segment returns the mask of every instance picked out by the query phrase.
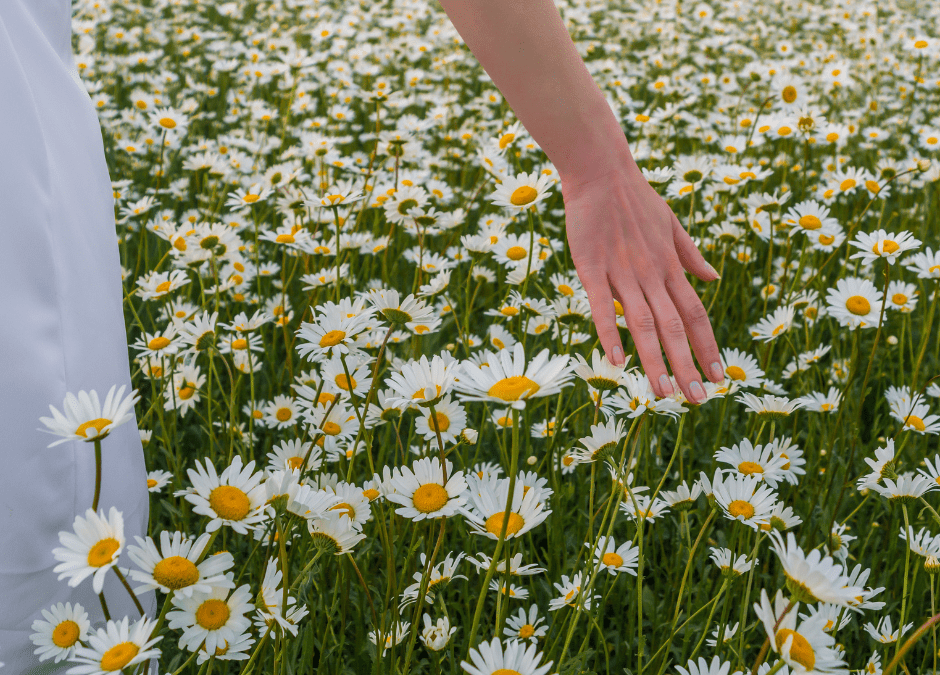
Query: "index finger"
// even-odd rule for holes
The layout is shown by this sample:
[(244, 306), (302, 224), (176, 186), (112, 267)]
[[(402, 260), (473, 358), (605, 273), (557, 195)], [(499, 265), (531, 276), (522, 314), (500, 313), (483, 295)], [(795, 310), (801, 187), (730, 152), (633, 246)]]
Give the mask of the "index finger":
[(585, 273), (581, 280), (587, 294), (593, 318), (601, 344), (610, 363), (618, 367), (625, 364), (624, 352), (617, 324), (613, 299), (608, 281), (606, 272), (600, 272), (594, 270)]

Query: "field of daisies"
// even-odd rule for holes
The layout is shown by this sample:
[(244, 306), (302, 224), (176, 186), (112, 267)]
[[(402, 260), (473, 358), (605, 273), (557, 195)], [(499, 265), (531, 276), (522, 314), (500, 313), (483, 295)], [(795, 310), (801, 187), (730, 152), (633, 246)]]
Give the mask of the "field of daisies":
[[(37, 661), (68, 662), (72, 673), (140, 672), (155, 658), (161, 673), (395, 673), (696, 675), (937, 672), (940, 556), (940, 316), (940, 10), (930, 2), (561, 1), (556, 5), (650, 184), (664, 197), (722, 279), (695, 285), (709, 313), (722, 354), (725, 383), (706, 383), (703, 403), (655, 396), (634, 352), (623, 369), (605, 360), (569, 250), (559, 177), (433, 0), (228, 2), (81, 0), (74, 4), (75, 59), (101, 119), (116, 204), (134, 392), (117, 392), (66, 435), (106, 446), (108, 430), (136, 413), (149, 471), (150, 537), (133, 541), (109, 503), (96, 504), (59, 537), (60, 583), (100, 584), (106, 575), (121, 575), (129, 592), (157, 589), (158, 617), (118, 616), (93, 626), (86, 607), (56, 604), (33, 624)], [(634, 349), (618, 306), (628, 357)]]

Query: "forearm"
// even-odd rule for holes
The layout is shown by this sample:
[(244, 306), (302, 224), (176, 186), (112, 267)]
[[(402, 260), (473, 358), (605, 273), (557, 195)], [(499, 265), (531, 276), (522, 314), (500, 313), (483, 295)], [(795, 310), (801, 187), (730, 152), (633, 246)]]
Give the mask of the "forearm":
[(438, 0), (457, 31), (503, 95), (521, 122), (556, 167), (563, 181), (570, 176), (579, 181), (589, 179), (611, 164), (611, 160), (633, 163), (623, 131), (578, 53), (552, 0)]

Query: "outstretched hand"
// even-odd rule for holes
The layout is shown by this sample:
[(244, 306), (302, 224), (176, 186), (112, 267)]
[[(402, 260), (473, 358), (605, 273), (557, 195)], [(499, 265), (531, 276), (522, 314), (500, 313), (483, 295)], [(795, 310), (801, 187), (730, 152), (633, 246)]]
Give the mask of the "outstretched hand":
[(623, 347), (616, 323), (614, 297), (622, 304), (627, 325), (645, 371), (656, 394), (662, 397), (674, 394), (660, 348), (661, 343), (679, 385), (688, 400), (698, 404), (706, 398), (689, 346), (690, 341), (696, 358), (710, 381), (723, 382), (724, 374), (714, 334), (704, 306), (684, 274), (685, 270), (704, 281), (714, 281), (720, 276), (705, 260), (666, 202), (649, 184), (633, 162), (624, 161), (602, 174), (585, 181), (562, 182), (569, 248), (580, 279), (586, 291), (599, 338), (609, 361), (618, 366), (625, 362)]

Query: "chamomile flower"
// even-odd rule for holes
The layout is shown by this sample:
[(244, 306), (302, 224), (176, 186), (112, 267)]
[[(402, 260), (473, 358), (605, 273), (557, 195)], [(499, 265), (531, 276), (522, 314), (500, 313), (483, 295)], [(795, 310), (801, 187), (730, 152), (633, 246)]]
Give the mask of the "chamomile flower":
[(253, 471), (255, 463), (254, 459), (243, 467), (241, 456), (235, 454), (230, 465), (224, 469), (221, 475), (217, 474), (215, 467), (209, 459), (205, 458), (205, 467), (196, 459), (196, 470), (188, 469), (187, 473), (192, 484), (192, 491), (178, 491), (174, 496), (182, 496), (193, 505), (193, 512), (210, 518), (205, 532), (213, 532), (225, 524), (240, 534), (247, 534), (250, 529), (267, 518), (264, 512), (265, 487), (262, 483), (263, 473)]
[(251, 588), (247, 583), (230, 592), (234, 585), (234, 572), (229, 572), (225, 575), (230, 585), (217, 587), (207, 592), (195, 592), (190, 596), (174, 595), (171, 601), (175, 609), (167, 612), (168, 627), (172, 629), (182, 629), (183, 633), (180, 639), (180, 646), (193, 653), (203, 646), (210, 653), (232, 641), (249, 629), (251, 623), (249, 618), (245, 615), (253, 609)]
[(620, 441), (625, 437), (626, 431), (623, 420), (618, 420), (612, 417), (604, 424), (591, 425), (591, 435), (580, 439), (585, 449), (578, 449), (573, 453), (579, 462), (587, 463), (611, 458), (619, 446)]
[(784, 476), (783, 466), (787, 463), (787, 459), (774, 453), (772, 444), (753, 446), (748, 439), (744, 439), (730, 448), (722, 447), (715, 455), (716, 460), (730, 465), (742, 476), (756, 476), (759, 480), (763, 480), (772, 488), (776, 489), (778, 481), (782, 480)]
[(76, 395), (68, 391), (63, 403), (64, 415), (51, 405), (52, 418), (44, 417), (38, 418), (47, 428), (38, 430), (61, 436), (60, 440), (51, 443), (46, 447), (53, 447), (70, 440), (80, 440), (86, 442), (99, 441), (107, 437), (110, 431), (135, 418), (134, 405), (141, 399), (135, 388), (128, 396), (122, 398), (126, 384), (117, 389), (117, 385), (112, 385), (102, 406), (96, 390), (88, 392), (82, 390)]
[(164, 636), (151, 637), (156, 622), (145, 615), (130, 625), (130, 617), (125, 617), (120, 621), (109, 620), (105, 626), (88, 635), (87, 646), (78, 646), (69, 661), (80, 664), (68, 670), (71, 675), (107, 675), (159, 656), (162, 651), (153, 647)]
[(710, 557), (723, 575), (733, 577), (739, 576), (749, 571), (758, 561), (758, 559), (747, 560), (746, 555), (742, 554), (736, 557), (730, 549), (724, 548), (711, 548)]
[(861, 250), (849, 257), (853, 259), (861, 258), (864, 265), (868, 265), (877, 260), (883, 258), (890, 264), (894, 264), (904, 253), (918, 248), (921, 244), (910, 232), (904, 231), (897, 233), (888, 233), (883, 229), (879, 229), (872, 233), (859, 232), (849, 244)]
[(130, 571), (130, 577), (142, 584), (132, 590), (138, 594), (158, 587), (162, 592), (190, 597), (195, 592), (209, 593), (215, 587), (234, 588), (234, 584), (223, 575), (235, 562), (230, 552), (221, 552), (198, 562), (211, 538), (210, 533), (204, 533), (194, 540), (185, 536), (181, 531), (170, 532), (163, 530), (160, 534), (160, 550), (149, 535), (145, 540), (135, 535), (136, 545), (127, 545), (128, 555), (141, 569)]
[(483, 353), (487, 366), (482, 368), (468, 361), (462, 363), (461, 380), (454, 385), (466, 401), (491, 401), (496, 403), (517, 405), (530, 398), (549, 396), (556, 394), (573, 378), (568, 365), (568, 355), (551, 356), (548, 349), (544, 349), (527, 365), (522, 343), (517, 343), (511, 353), (507, 348), (495, 353), (487, 351)]
[(93, 589), (96, 594), (102, 592), (107, 571), (116, 565), (125, 544), (123, 514), (112, 505), (106, 517), (103, 511), (97, 513), (89, 507), (83, 515), (76, 515), (73, 524), (73, 532), (60, 531), (58, 536), (62, 546), (53, 549), (52, 554), (60, 563), (53, 568), (53, 572), (58, 573), (58, 580), (69, 578), (68, 585), (73, 588), (77, 586), (87, 577), (93, 576)]
[(337, 511), (327, 511), (322, 517), (312, 518), (307, 521), (308, 531), (313, 541), (314, 546), (334, 555), (341, 555), (351, 552), (354, 547), (367, 537), (357, 527), (354, 521)]
[(53, 658), (55, 663), (73, 656), (82, 643), (86, 643), (91, 625), (88, 614), (80, 604), (64, 603), (59, 602), (47, 609), (42, 610), (43, 619), (35, 619), (31, 626), (34, 633), (30, 635), (30, 639), (37, 648), (33, 653), (38, 656), (40, 662)]
[(834, 648), (835, 639), (823, 630), (827, 620), (824, 615), (816, 614), (798, 624), (798, 615), (799, 603), (795, 602), (787, 612), (790, 604), (781, 591), (777, 590), (772, 607), (766, 590), (762, 588), (760, 602), (754, 604), (755, 612), (762, 623), (773, 650), (792, 668), (794, 673), (845, 673), (844, 664)]
[(527, 641), (533, 645), (537, 644), (539, 638), (544, 637), (548, 631), (548, 626), (542, 625), (545, 619), (539, 615), (538, 605), (533, 603), (527, 613), (525, 609), (520, 608), (516, 614), (507, 616), (506, 624), (502, 633), (509, 638), (515, 639), (521, 642)]
[(759, 478), (753, 475), (735, 475), (729, 473), (713, 484), (715, 500), (727, 519), (738, 521), (756, 530), (761, 525), (769, 522), (770, 513), (776, 501), (776, 496), (771, 488), (762, 484)]
[(447, 616), (438, 618), (436, 622), (432, 623), (429, 615), (426, 612), (423, 616), (424, 627), (420, 636), (421, 641), (426, 647), (432, 651), (440, 651), (446, 648), (451, 636), (457, 629), (457, 627), (451, 627)]
[(892, 625), (890, 615), (885, 615), (879, 621), (877, 625), (871, 623), (867, 623), (862, 627), (873, 639), (882, 644), (891, 644), (898, 641), (900, 637), (906, 633), (913, 627), (913, 623), (906, 624), (896, 629)]
[(795, 535), (788, 531), (785, 542), (782, 535), (772, 531), (767, 534), (771, 538), (772, 548), (783, 566), (787, 587), (794, 599), (807, 604), (811, 603), (826, 602), (845, 607), (851, 607), (851, 603), (865, 590), (851, 584), (844, 574), (843, 568), (828, 556), (823, 556), (819, 549), (813, 549), (807, 556), (797, 545)]
[(603, 391), (611, 391), (625, 385), (624, 375), (626, 364), (631, 357), (627, 357), (623, 366), (614, 366), (608, 361), (606, 356), (600, 356), (598, 349), (593, 349), (590, 365), (585, 358), (579, 354), (575, 355), (578, 361), (573, 367), (574, 373), (580, 378), (596, 389)]
[(827, 303), (829, 313), (842, 325), (851, 328), (871, 328), (877, 326), (883, 295), (869, 280), (855, 277), (845, 277), (838, 280), (835, 288), (830, 288), (827, 292)]
[(472, 530), (491, 539), (497, 540), (505, 525), (505, 539), (517, 538), (543, 522), (551, 512), (540, 498), (537, 490), (523, 490), (522, 484), (516, 481), (511, 500), (508, 521), (505, 516), (510, 479), (489, 478), (479, 479), (472, 475), (467, 480), (470, 503), (463, 511)]
[(396, 511), (399, 515), (417, 521), (434, 518), (451, 517), (461, 510), (466, 501), (467, 482), (464, 478), (462, 471), (453, 472), (453, 467), (450, 461), (446, 461), (447, 479), (445, 484), (443, 471), (439, 457), (420, 459), (414, 462), (412, 468), (404, 467), (395, 469), (391, 481), (394, 491), (387, 495), (388, 500), (401, 505)]
[(739, 387), (745, 388), (758, 387), (763, 383), (764, 372), (759, 366), (757, 360), (746, 352), (735, 349), (723, 349), (721, 354), (725, 369), (725, 375), (730, 381), (732, 392)]
[(505, 207), (516, 213), (521, 213), (530, 208), (535, 208), (533, 205), (550, 197), (550, 189), (554, 182), (553, 177), (533, 172), (531, 174), (519, 173), (514, 177), (505, 177), (489, 197), (493, 205)]
[(439, 432), (441, 441), (445, 443), (455, 443), (466, 425), (467, 419), (465, 409), (448, 395), (436, 403), (433, 412), (430, 407), (422, 408), (415, 422), (415, 433), (421, 436), (427, 441), (432, 441), (437, 444), (436, 440)]
[[(621, 573), (626, 573), (635, 576), (639, 555), (639, 549), (633, 545), (631, 541), (626, 541), (618, 547), (612, 537), (604, 537), (593, 551), (595, 561), (594, 565), (600, 562), (600, 570), (607, 570), (612, 576)], [(591, 548), (590, 542), (585, 542), (585, 546)]]
[(429, 359), (424, 355), (418, 360), (404, 364), (390, 375), (387, 383), (393, 393), (388, 399), (390, 404), (402, 409), (407, 406), (415, 406), (423, 402), (434, 402), (450, 391), (459, 373), (459, 362), (445, 351)]

